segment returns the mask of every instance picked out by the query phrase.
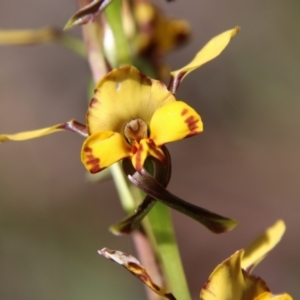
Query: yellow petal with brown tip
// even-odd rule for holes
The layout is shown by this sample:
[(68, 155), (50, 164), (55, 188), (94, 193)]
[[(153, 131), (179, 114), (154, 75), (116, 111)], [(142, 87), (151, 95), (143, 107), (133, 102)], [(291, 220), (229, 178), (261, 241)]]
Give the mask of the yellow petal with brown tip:
[(125, 157), (128, 157), (130, 153), (130, 147), (125, 140), (123, 136), (115, 132), (105, 131), (107, 132), (97, 132), (88, 137), (85, 141), (82, 148), (81, 153), (81, 158), (82, 162), (88, 171), (92, 173), (97, 173), (109, 166)]
[(184, 102), (180, 101), (169, 103), (158, 109), (154, 114), (151, 120), (150, 125), (150, 137), (154, 142), (156, 146), (175, 141), (198, 134), (203, 131), (203, 124), (200, 117), (195, 110)]

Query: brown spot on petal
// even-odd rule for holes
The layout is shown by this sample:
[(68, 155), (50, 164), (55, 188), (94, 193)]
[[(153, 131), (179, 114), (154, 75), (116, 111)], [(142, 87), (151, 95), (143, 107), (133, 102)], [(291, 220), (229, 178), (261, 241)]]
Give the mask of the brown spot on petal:
[(152, 83), (151, 79), (144, 74), (140, 72), (139, 73), (141, 85), (142, 84), (152, 85)]
[(157, 290), (158, 291), (162, 290), (160, 288), (160, 287), (153, 282), (152, 283), (153, 288)]
[(181, 116), (187, 115), (186, 114), (188, 111), (188, 109), (186, 108), (184, 108), (181, 113)]
[(185, 123), (186, 123), (190, 131), (190, 135), (189, 133), (186, 137), (189, 137), (194, 135), (198, 133), (197, 128), (198, 130), (198, 125), (199, 119), (198, 119), (194, 116), (189, 116), (189, 117), (185, 119)]
[(138, 149), (136, 145), (133, 145), (131, 149), (131, 151), (134, 155), (138, 150)]
[(208, 290), (210, 284), (210, 280), (207, 280), (204, 285), (203, 288), (204, 290)]
[(143, 149), (143, 145), (139, 145), (139, 148), (137, 149), (136, 158), (136, 170), (139, 171), (141, 170), (143, 166), (142, 163), (142, 157)]
[(86, 147), (82, 150), (87, 153), (85, 158), (85, 162), (89, 169), (89, 170), (92, 174), (100, 172), (102, 170), (100, 166), (100, 159), (94, 156), (90, 147)]
[(141, 267), (137, 264), (132, 262), (128, 262), (128, 266), (129, 266), (131, 270), (140, 271), (141, 269)]
[(98, 99), (94, 97), (94, 98), (91, 99), (90, 102), (89, 106), (92, 107), (97, 103), (98, 103)]
[(88, 147), (85, 147), (84, 150), (84, 152), (92, 152), (92, 148)]
[(166, 88), (166, 87), (165, 83), (159, 80), (158, 81), (158, 82), (162, 88)]
[(150, 148), (153, 153), (152, 155), (155, 154), (155, 157), (161, 161), (162, 163), (166, 163), (165, 162), (166, 159), (164, 154), (160, 151), (161, 149), (157, 147), (152, 139), (149, 139), (148, 144)]

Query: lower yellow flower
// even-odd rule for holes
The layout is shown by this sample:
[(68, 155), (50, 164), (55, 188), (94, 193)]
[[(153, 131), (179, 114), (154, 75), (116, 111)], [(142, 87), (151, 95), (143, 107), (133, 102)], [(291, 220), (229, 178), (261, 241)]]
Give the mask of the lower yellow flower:
[(276, 222), (273, 226), (267, 229), (264, 234), (257, 239), (249, 246), (244, 250), (240, 250), (236, 252), (230, 257), (217, 266), (200, 292), (200, 300), (269, 300), (273, 299), (284, 300), (292, 300), (291, 296), (287, 294), (275, 295), (272, 294), (264, 281), (258, 277), (249, 274), (254, 268), (280, 240), (285, 231), (285, 224), (282, 220)]

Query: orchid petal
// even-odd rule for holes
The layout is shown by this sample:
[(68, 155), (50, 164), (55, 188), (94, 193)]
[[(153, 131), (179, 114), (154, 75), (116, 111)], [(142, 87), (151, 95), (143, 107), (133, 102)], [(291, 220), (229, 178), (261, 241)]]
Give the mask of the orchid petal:
[(83, 125), (74, 120), (71, 120), (71, 121), (64, 123), (59, 124), (49, 127), (41, 129), (30, 131), (22, 132), (14, 134), (4, 134), (0, 135), (0, 142), (5, 142), (10, 140), (13, 141), (21, 141), (30, 139), (37, 138), (63, 130), (67, 130), (75, 132), (85, 137), (87, 136), (86, 127)]
[(150, 125), (150, 137), (154, 142), (156, 146), (159, 146), (169, 142), (177, 141), (178, 140), (195, 135), (203, 131), (203, 124), (200, 117), (195, 110), (182, 101), (175, 101), (167, 104), (157, 110), (154, 114), (151, 120)]
[(97, 16), (112, 0), (95, 0), (82, 8), (73, 15), (68, 21), (64, 28), (64, 30), (70, 29), (71, 28), (77, 25), (81, 25), (93, 22)]
[(188, 64), (182, 68), (175, 71), (171, 72), (171, 78), (169, 86), (169, 90), (173, 93), (175, 93), (179, 85), (185, 76), (194, 70), (200, 67), (211, 60), (217, 57), (226, 47), (229, 43), (232, 37), (234, 37), (240, 30), (239, 26), (232, 29), (227, 31), (226, 31), (210, 40), (197, 54), (193, 60)]
[(202, 289), (200, 293), (200, 300), (231, 300), (236, 299), (243, 300), (254, 299), (259, 295), (265, 292), (270, 292), (264, 281), (259, 278), (249, 275), (241, 269), (241, 261), (245, 250), (239, 250), (234, 254), (216, 267), (210, 276), (208, 280)]
[(148, 154), (149, 147), (146, 139), (142, 139), (138, 145), (137, 143), (137, 148), (136, 152), (132, 157), (132, 163), (134, 167), (137, 171), (142, 171), (140, 170), (144, 167), (143, 166)]
[(94, 173), (100, 172), (102, 170), (125, 157), (129, 156), (130, 152), (130, 146), (126, 142), (124, 138), (120, 134), (113, 132), (97, 132), (88, 137), (85, 141), (82, 148), (81, 153), (81, 158), (82, 162), (85, 166), (89, 172)]
[(118, 132), (122, 134), (125, 126), (130, 120), (141, 119), (149, 126), (152, 116), (156, 110), (167, 103), (176, 101), (175, 97), (168, 91), (166, 86), (159, 81), (151, 79), (140, 72), (134, 67), (130, 66), (126, 66), (121, 68), (115, 69), (110, 72), (104, 77), (100, 81), (96, 87), (94, 98), (91, 100), (87, 115), (87, 126), (90, 134), (99, 131), (111, 131)]
[(241, 263), (242, 268), (248, 272), (252, 271), (257, 264), (267, 255), (269, 251), (273, 249), (281, 239), (285, 231), (285, 224), (281, 219), (272, 226), (268, 228), (265, 232), (246, 248), (244, 256), (242, 260), (242, 265)]
[(139, 279), (158, 295), (170, 300), (176, 300), (174, 296), (169, 292), (162, 287), (159, 286), (153, 282), (151, 277), (147, 270), (140, 263), (136, 258), (130, 255), (120, 251), (112, 250), (105, 248), (102, 249), (97, 252), (102, 256), (115, 262), (127, 269), (131, 273)]
[(262, 294), (255, 298), (254, 300), (293, 300), (291, 296), (287, 294), (275, 295), (272, 294), (268, 292), (266, 292)]

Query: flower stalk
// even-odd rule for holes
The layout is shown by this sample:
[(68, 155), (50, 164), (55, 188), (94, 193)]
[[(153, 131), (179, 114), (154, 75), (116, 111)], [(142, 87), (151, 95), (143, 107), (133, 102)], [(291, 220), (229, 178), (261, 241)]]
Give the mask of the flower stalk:
[[(138, 253), (148, 252), (153, 254), (153, 250), (140, 248), (152, 245), (152, 247), (158, 257), (159, 264), (169, 288), (175, 295), (178, 299), (187, 300), (191, 299), (190, 293), (187, 284), (174, 232), (173, 225), (170, 213), (169, 208), (158, 202), (152, 209), (148, 218), (143, 224), (145, 228), (150, 243), (136, 243)], [(121, 8), (122, 2), (121, 0), (115, 0), (105, 9), (105, 15), (114, 35), (114, 39), (117, 52), (117, 57), (118, 65), (128, 64), (130, 65), (132, 61), (128, 42), (125, 35), (122, 24)], [(129, 202), (132, 203), (131, 193), (129, 189), (129, 186), (124, 184), (124, 179), (120, 179), (119, 177), (114, 177), (117, 188), (120, 192), (121, 200), (123, 207), (130, 208)], [(115, 164), (113, 167), (113, 174), (118, 174), (121, 176), (119, 165)], [(150, 265), (144, 259), (142, 262), (146, 265)], [(156, 273), (159, 274), (159, 272), (156, 268)], [(138, 240), (134, 238), (135, 243)], [(152, 262), (156, 260), (153, 258)], [(120, 188), (120, 184), (123, 186)]]

